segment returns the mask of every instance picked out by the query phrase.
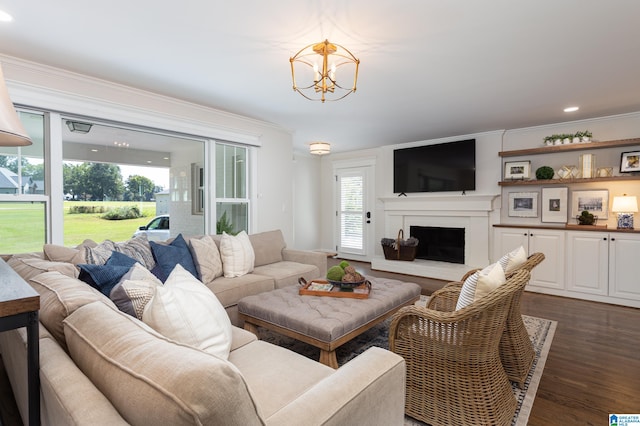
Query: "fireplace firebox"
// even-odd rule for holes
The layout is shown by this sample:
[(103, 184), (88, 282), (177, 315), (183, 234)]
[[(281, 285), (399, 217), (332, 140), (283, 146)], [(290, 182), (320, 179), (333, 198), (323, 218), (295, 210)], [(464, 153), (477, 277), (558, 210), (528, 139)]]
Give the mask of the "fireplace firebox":
[(438, 227), (424, 226), (410, 226), (410, 235), (418, 239), (419, 241), (416, 254), (416, 258), (428, 260), (438, 261), (461, 264), (465, 264), (465, 228), (459, 228)]

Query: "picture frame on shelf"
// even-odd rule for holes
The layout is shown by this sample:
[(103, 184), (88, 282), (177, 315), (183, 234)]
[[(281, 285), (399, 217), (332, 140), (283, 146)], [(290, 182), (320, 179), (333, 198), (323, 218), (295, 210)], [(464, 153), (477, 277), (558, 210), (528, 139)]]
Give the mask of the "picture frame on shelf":
[(509, 203), (508, 210), (508, 215), (511, 217), (538, 217), (538, 192), (515, 192), (513, 193), (509, 193), (508, 202)]
[(640, 172), (640, 151), (633, 151), (629, 152), (624, 152), (621, 154), (620, 171), (622, 173), (627, 173)]
[(556, 187), (552, 188), (542, 188), (541, 203), (541, 221), (545, 223), (567, 223), (568, 219), (568, 187)]
[(572, 191), (572, 209), (571, 214), (573, 218), (581, 214), (585, 210), (598, 217), (599, 220), (608, 218), (608, 214), (609, 194), (608, 190), (582, 190), (578, 191)]
[(507, 180), (522, 180), (530, 178), (531, 168), (531, 161), (519, 161), (517, 162), (505, 162), (504, 179)]

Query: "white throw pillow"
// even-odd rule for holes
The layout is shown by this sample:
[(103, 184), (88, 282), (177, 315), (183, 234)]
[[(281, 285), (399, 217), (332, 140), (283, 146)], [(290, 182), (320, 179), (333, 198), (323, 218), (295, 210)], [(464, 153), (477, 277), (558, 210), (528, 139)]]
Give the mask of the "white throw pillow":
[(478, 300), (499, 286), (506, 282), (505, 274), (502, 266), (498, 263), (494, 263), (480, 271), (476, 272), (469, 277), (465, 281), (461, 290), (456, 306), (456, 310), (461, 309)]
[(519, 267), (526, 262), (527, 258), (527, 254), (523, 246), (519, 247), (511, 252), (504, 255), (498, 262), (503, 268), (506, 274), (511, 272)]
[(178, 342), (195, 347), (224, 359), (228, 358), (231, 346), (232, 334), (232, 326), (229, 318), (224, 308), (215, 295), (202, 283), (191, 274), (178, 264), (170, 274), (163, 286), (156, 287), (155, 295), (145, 307), (142, 318), (144, 322), (163, 335)]
[(224, 277), (229, 278), (242, 276), (254, 270), (255, 254), (248, 236), (245, 231), (241, 231), (238, 235), (234, 236), (228, 235), (224, 231), (220, 243), (220, 250), (223, 266)]
[(204, 284), (209, 284), (217, 278), (223, 275), (223, 269), (222, 262), (219, 250), (215, 242), (211, 236), (206, 235), (200, 239), (191, 238), (189, 242), (192, 255), (196, 267), (201, 279)]

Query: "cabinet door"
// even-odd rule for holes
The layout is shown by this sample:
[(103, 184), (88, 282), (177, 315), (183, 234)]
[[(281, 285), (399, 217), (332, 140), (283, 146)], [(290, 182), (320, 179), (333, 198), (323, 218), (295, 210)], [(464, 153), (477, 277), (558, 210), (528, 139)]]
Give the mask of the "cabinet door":
[(609, 247), (609, 234), (605, 233), (591, 232), (567, 232), (567, 290), (606, 296), (608, 293)]
[(612, 232), (609, 247), (610, 266), (609, 277), (609, 296), (636, 300), (640, 300), (640, 280), (638, 277), (638, 272), (640, 253), (640, 235), (618, 233), (614, 235)]
[(533, 269), (530, 284), (534, 286), (556, 289), (565, 289), (565, 231), (539, 230), (535, 230), (529, 231), (529, 248), (528, 253), (542, 252), (545, 256), (545, 260)]
[(524, 247), (528, 255), (528, 239), (529, 232), (527, 229), (515, 228), (496, 228), (495, 239), (494, 261), (499, 260), (504, 254), (508, 253), (521, 246)]

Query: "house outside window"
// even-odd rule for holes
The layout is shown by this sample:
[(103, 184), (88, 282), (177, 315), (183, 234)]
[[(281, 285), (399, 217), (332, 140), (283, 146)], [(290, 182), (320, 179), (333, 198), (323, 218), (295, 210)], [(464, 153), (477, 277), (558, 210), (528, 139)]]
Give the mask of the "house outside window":
[(45, 117), (43, 113), (28, 111), (18, 111), (18, 115), (25, 129), (32, 140), (32, 145), (20, 147), (0, 147), (0, 253), (11, 253), (35, 251), (40, 251), (47, 240), (47, 216), (49, 200), (45, 184), (44, 142), (45, 126)]

